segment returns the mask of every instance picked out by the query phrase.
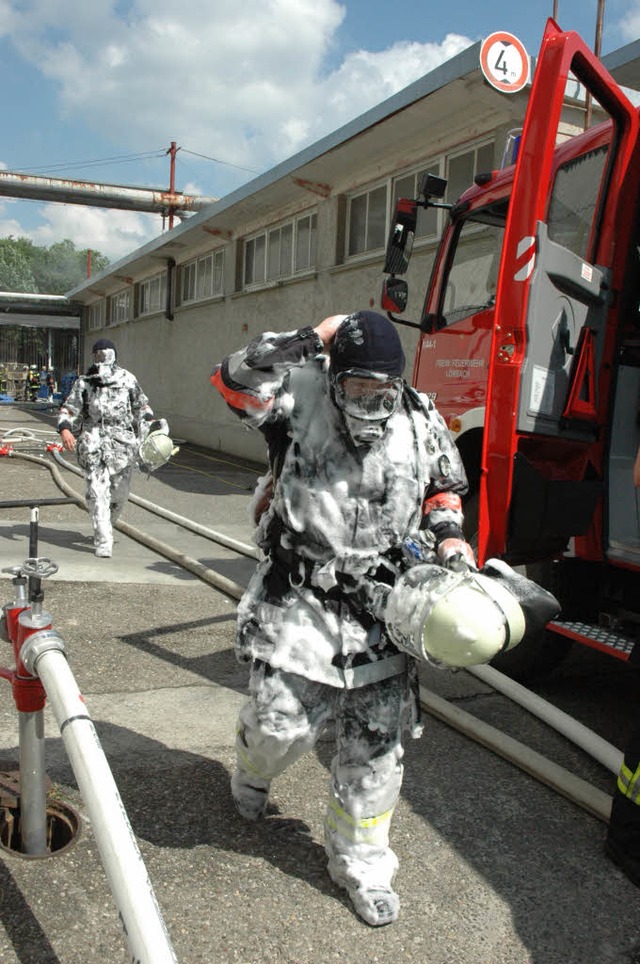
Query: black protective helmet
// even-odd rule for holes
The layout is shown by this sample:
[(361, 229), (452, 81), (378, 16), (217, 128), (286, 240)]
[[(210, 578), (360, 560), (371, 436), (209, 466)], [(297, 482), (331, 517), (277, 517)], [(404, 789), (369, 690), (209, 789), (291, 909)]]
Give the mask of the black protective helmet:
[(106, 338), (99, 338), (94, 344), (92, 348), (92, 355), (99, 351), (112, 349), (117, 358), (117, 352), (115, 344), (110, 340)]
[(381, 314), (367, 310), (361, 310), (347, 316), (338, 328), (330, 348), (330, 371), (333, 378), (347, 371), (364, 375), (370, 374), (385, 375), (392, 379), (401, 377), (405, 367), (405, 356), (397, 330), (391, 321)]

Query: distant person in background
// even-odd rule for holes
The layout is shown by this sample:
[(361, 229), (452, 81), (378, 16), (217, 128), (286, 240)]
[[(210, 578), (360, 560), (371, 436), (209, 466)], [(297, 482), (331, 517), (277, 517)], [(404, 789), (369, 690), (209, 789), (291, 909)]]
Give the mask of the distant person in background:
[(46, 375), (46, 384), (48, 399), (49, 402), (52, 403), (54, 399), (55, 387), (55, 378), (53, 372), (49, 370)]
[(78, 463), (85, 473), (87, 506), (92, 516), (96, 557), (111, 557), (113, 544), (113, 525), (128, 499), (133, 469), (138, 457), (140, 443), (155, 417), (148, 400), (133, 374), (118, 365), (115, 345), (109, 339), (97, 340), (92, 348), (93, 362), (85, 375), (77, 378), (69, 394), (61, 406), (57, 425), (64, 450), (71, 452), (76, 450), (76, 434)]
[[(640, 725), (632, 735), (626, 747), (623, 762), (618, 776), (605, 845), (605, 852), (636, 886), (640, 887)], [(633, 482), (636, 487), (640, 487), (640, 446), (635, 459), (633, 471)]]

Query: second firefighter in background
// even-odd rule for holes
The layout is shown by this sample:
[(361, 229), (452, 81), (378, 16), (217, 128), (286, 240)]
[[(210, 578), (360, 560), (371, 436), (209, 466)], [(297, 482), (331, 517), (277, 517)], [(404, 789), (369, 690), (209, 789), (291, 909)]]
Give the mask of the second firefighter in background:
[(115, 345), (108, 338), (95, 341), (92, 350), (92, 364), (84, 375), (77, 379), (60, 409), (58, 420), (58, 431), (66, 451), (77, 451), (78, 464), (84, 471), (86, 486), (86, 502), (93, 521), (95, 554), (100, 557), (111, 557), (113, 546), (113, 524), (121, 513), (128, 498), (133, 470), (138, 458), (140, 442), (155, 418), (147, 397), (133, 374), (118, 365)]

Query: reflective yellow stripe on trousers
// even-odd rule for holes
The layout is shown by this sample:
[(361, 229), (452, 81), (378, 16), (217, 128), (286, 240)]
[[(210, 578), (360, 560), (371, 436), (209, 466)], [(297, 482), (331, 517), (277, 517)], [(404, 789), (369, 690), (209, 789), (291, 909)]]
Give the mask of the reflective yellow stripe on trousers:
[(633, 773), (623, 762), (618, 778), (617, 784), (621, 793), (637, 805), (640, 805), (640, 764)]
[(341, 808), (335, 799), (330, 799), (329, 804), (329, 811), (326, 817), (327, 825), (344, 839), (355, 844), (361, 843), (386, 847), (388, 843), (389, 828), (394, 809), (394, 807), (382, 814), (357, 820)]
[(238, 757), (242, 762), (246, 770), (263, 779), (268, 779), (260, 772), (243, 751), (240, 746), (240, 735), (243, 730), (239, 729), (236, 732), (237, 739), (236, 740), (236, 750)]

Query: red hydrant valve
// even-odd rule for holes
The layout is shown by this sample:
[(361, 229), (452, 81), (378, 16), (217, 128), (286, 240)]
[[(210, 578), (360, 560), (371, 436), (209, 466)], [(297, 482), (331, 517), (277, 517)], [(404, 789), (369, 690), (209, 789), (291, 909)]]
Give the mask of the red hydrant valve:
[(46, 694), (43, 686), (40, 680), (34, 677), (22, 677), (14, 674), (12, 682), (13, 697), (18, 711), (23, 712), (38, 712), (44, 708), (46, 701)]

